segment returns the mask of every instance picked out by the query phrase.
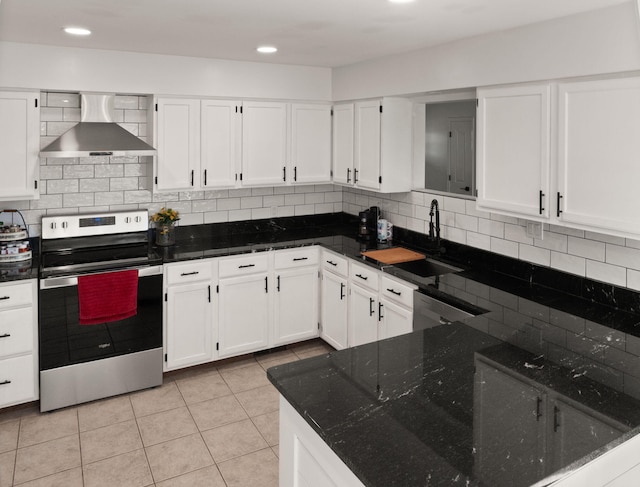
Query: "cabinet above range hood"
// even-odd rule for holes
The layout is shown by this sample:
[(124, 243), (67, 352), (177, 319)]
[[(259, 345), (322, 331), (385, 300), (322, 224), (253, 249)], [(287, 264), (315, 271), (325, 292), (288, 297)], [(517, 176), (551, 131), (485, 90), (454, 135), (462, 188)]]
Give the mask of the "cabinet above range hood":
[(157, 150), (113, 121), (113, 114), (115, 94), (105, 93), (81, 93), (81, 121), (39, 152), (40, 156), (50, 158), (101, 156), (155, 156)]

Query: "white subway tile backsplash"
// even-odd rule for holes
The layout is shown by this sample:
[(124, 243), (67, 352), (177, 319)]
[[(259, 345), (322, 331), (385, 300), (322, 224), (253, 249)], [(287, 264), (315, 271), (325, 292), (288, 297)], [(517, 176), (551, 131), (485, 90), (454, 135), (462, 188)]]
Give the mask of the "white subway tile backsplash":
[(51, 107), (62, 107), (64, 108), (69, 107), (80, 108), (80, 95), (76, 93), (70, 93), (48, 92), (47, 97), (46, 106)]
[[(40, 122), (58, 121), (63, 120), (63, 109), (55, 107), (42, 107), (40, 111)], [(42, 124), (45, 128), (46, 131), (46, 124)], [(45, 131), (45, 133), (41, 135), (47, 135)]]
[(605, 258), (605, 244), (597, 241), (579, 238), (570, 236), (568, 239), (568, 253), (574, 255), (592, 260), (600, 261), (604, 262)]
[(135, 190), (139, 189), (138, 184), (138, 177), (124, 177), (120, 178), (99, 179), (98, 181), (108, 181), (112, 191), (118, 191)]
[(499, 254), (514, 258), (518, 258), (518, 243), (516, 242), (495, 238), (497, 237), (491, 237), (491, 251)]
[(301, 205), (296, 205), (294, 215), (296, 216), (309, 215), (314, 214), (315, 209), (315, 205), (311, 204), (308, 205), (305, 204)]
[(124, 191), (125, 199), (125, 204), (142, 203), (146, 203), (151, 201), (151, 191), (147, 190), (135, 190), (133, 191)]
[(490, 213), (485, 211), (477, 210), (475, 200), (465, 200), (465, 214), (474, 216), (487, 219), (490, 218)]
[(229, 213), (229, 220), (227, 220), (231, 222), (236, 221), (250, 220), (251, 218), (251, 209), (240, 209), (236, 210), (231, 210), (227, 213)]
[(260, 196), (255, 196), (251, 197), (244, 197), (240, 198), (240, 209), (246, 209), (263, 208), (263, 198)]
[(627, 269), (627, 287), (634, 290), (640, 291), (640, 272), (631, 269)]
[(622, 266), (636, 270), (640, 270), (640, 249), (636, 249), (610, 244), (606, 244), (606, 263)]
[(62, 179), (58, 180), (49, 180), (47, 183), (47, 194), (70, 193), (75, 193), (79, 192), (79, 183), (78, 179)]
[(463, 244), (467, 244), (466, 238), (467, 232), (463, 230), (452, 227), (444, 227), (444, 235), (441, 230), (441, 237), (452, 241), (458, 243)]
[(534, 245), (545, 249), (552, 250), (559, 252), (567, 252), (568, 246), (568, 236), (550, 232), (548, 232), (543, 235), (543, 239), (534, 239)]
[(505, 224), (502, 222), (495, 221), (488, 219), (483, 218), (479, 218), (478, 223), (478, 231), (483, 234), (499, 238), (504, 238), (504, 228)]
[(288, 206), (293, 206), (304, 205), (305, 203), (305, 195), (303, 194), (288, 194), (286, 195), (285, 196), (285, 205)]
[(94, 193), (67, 193), (62, 195), (63, 197), (63, 207), (87, 207), (94, 206)]
[(490, 251), (490, 236), (488, 235), (472, 232), (467, 232), (466, 238), (467, 240), (467, 245), (477, 248), (485, 250)]
[(240, 204), (241, 198), (226, 198), (218, 201), (217, 210), (236, 210), (240, 209)]
[(525, 227), (515, 224), (509, 223), (505, 223), (505, 231), (504, 238), (509, 241), (533, 245), (534, 243), (533, 239), (527, 236)]
[(586, 231), (585, 236), (586, 239), (594, 240), (606, 243), (608, 243), (625, 246), (625, 239), (621, 237), (592, 232)]
[(251, 210), (251, 219), (266, 219), (271, 217), (272, 216), (270, 208), (255, 208)]
[(102, 192), (109, 191), (110, 188), (109, 179), (79, 179), (79, 192)]
[(470, 216), (461, 214), (455, 214), (455, 226), (461, 229), (473, 232), (478, 232), (478, 218), (474, 216)]
[(625, 244), (627, 247), (631, 248), (640, 249), (640, 240), (628, 239), (626, 239)]
[(442, 209), (460, 214), (465, 214), (466, 210), (466, 203), (463, 199), (445, 196), (443, 199), (443, 204), (439, 206), (442, 211)]
[(52, 136), (57, 137), (61, 135), (67, 131), (71, 128), (76, 125), (76, 122), (67, 122), (61, 121), (55, 122), (49, 121), (51, 122), (46, 122), (46, 136)]
[(95, 192), (95, 205), (107, 206), (111, 207), (114, 205), (120, 205), (124, 204), (124, 191), (107, 191), (103, 192)]
[(525, 261), (544, 266), (550, 266), (551, 260), (551, 252), (550, 250), (532, 246), (525, 244), (519, 244), (519, 258)]
[(324, 203), (325, 201), (324, 197), (324, 193), (306, 193), (305, 196), (305, 204), (317, 204)]
[(229, 217), (227, 211), (216, 211), (212, 212), (204, 212), (204, 224), (216, 223), (220, 223), (227, 222)]
[(41, 183), (43, 180), (56, 179), (62, 179), (63, 175), (63, 166), (51, 166), (45, 165), (40, 167), (40, 177)]
[(588, 260), (586, 262), (586, 277), (591, 279), (605, 282), (620, 286), (626, 286), (626, 270), (624, 267), (616, 266), (596, 261)]
[(273, 195), (274, 193), (274, 188), (272, 187), (267, 187), (263, 188), (252, 188), (251, 191), (251, 195), (254, 196), (266, 196)]
[(105, 164), (95, 166), (95, 178), (111, 178), (124, 177), (124, 164)]
[(63, 121), (72, 122), (76, 122), (74, 123), (80, 122), (81, 118), (81, 112), (80, 108), (74, 108), (71, 107), (67, 108), (63, 108), (62, 119)]
[(217, 200), (196, 200), (192, 202), (192, 211), (196, 213), (204, 212), (211, 213), (216, 212), (218, 208), (217, 207)]
[(114, 98), (114, 109), (131, 109), (136, 110), (143, 107), (139, 107), (139, 98), (143, 98), (145, 97), (140, 97), (133, 95), (120, 95)]
[(586, 259), (568, 254), (551, 251), (551, 259), (550, 266), (555, 269), (581, 276), (586, 276)]
[(67, 165), (63, 167), (63, 178), (67, 179), (70, 178), (93, 178), (95, 166), (91, 165), (79, 164), (77, 165)]

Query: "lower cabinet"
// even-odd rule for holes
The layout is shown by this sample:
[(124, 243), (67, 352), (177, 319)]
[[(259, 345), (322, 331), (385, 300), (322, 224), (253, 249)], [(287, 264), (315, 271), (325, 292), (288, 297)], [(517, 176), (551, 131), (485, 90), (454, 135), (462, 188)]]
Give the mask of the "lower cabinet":
[(274, 306), (274, 342), (276, 346), (312, 338), (318, 335), (318, 272), (317, 265), (287, 270), (276, 271), (276, 284)]
[(347, 278), (325, 270), (322, 274), (321, 297), (321, 328), (320, 335), (322, 339), (338, 350), (347, 348), (348, 344), (347, 329), (348, 331), (348, 319)]
[(350, 288), (349, 301), (349, 309), (348, 342), (349, 346), (355, 346), (373, 342), (378, 340), (378, 334), (377, 291), (373, 291), (365, 288), (358, 285), (352, 284)]

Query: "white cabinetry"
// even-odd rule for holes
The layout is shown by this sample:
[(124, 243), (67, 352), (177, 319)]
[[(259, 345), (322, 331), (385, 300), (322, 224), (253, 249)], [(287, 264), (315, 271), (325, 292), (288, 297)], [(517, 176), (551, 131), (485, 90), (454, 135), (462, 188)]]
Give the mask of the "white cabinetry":
[(200, 102), (201, 110), (201, 158), (200, 185), (203, 189), (218, 188), (231, 188), (237, 185), (238, 168), (240, 157), (240, 137), (241, 121), (239, 115), (240, 102), (236, 101), (207, 99)]
[(38, 374), (37, 319), (37, 280), (25, 280), (0, 284), (0, 408), (14, 405), (38, 399)]
[(380, 283), (380, 294), (378, 308), (379, 320), (380, 324), (379, 335), (380, 339), (387, 338), (404, 334), (409, 333), (413, 330), (413, 295), (415, 288), (406, 284), (382, 275)]
[(550, 85), (542, 84), (484, 88), (478, 89), (478, 120), (476, 161), (478, 185), (477, 206), (487, 210), (502, 210), (535, 219), (548, 217), (550, 192), (549, 181), (550, 149)]
[(310, 104), (291, 104), (291, 137), (288, 181), (294, 184), (322, 183), (331, 182), (331, 109), (330, 105)]
[[(380, 100), (360, 101), (354, 104), (334, 105), (334, 146), (333, 150), (334, 164), (334, 182), (385, 193), (411, 191), (412, 139), (412, 106), (410, 100), (399, 98), (384, 98)], [(353, 141), (351, 141), (349, 122), (353, 118)], [(353, 167), (349, 166), (349, 160), (353, 160)]]
[(322, 273), (321, 298), (321, 328), (320, 335), (322, 339), (338, 350), (348, 347), (348, 269), (349, 263), (347, 258), (323, 248), (321, 265)]
[(164, 269), (165, 297), (164, 309), (165, 323), (164, 343), (165, 353), (165, 371), (205, 363), (215, 359), (215, 352), (213, 348), (213, 336), (215, 329), (213, 318), (213, 295), (212, 288), (215, 271), (213, 260), (209, 259), (180, 263), (166, 264)]
[(38, 183), (39, 171), (39, 161), (38, 157), (40, 138), (40, 110), (38, 106), (39, 93), (33, 92), (0, 92), (0, 171), (2, 175), (0, 179), (0, 201), (34, 199), (39, 197)]

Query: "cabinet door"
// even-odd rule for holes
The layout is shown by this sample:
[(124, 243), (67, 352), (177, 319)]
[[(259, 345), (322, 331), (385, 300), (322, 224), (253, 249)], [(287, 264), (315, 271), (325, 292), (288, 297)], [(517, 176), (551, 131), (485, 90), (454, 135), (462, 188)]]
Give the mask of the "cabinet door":
[(331, 272), (325, 271), (322, 276), (321, 305), (321, 336), (325, 341), (338, 350), (347, 348), (347, 326), (348, 322), (347, 289), (347, 280)]
[(333, 139), (333, 183), (353, 185), (354, 153), (354, 104), (342, 104), (333, 106), (333, 125), (332, 129)]
[(157, 157), (155, 179), (155, 189), (159, 191), (168, 191), (192, 189), (200, 184), (199, 174), (200, 148), (200, 100), (160, 98), (157, 100), (156, 141)]
[(378, 321), (377, 298), (377, 292), (374, 292), (353, 284), (350, 287), (349, 302), (348, 341), (349, 347), (377, 341), (378, 339)]
[(305, 267), (287, 270), (278, 271), (275, 277), (274, 330), (274, 346), (300, 341), (318, 336), (318, 272), (317, 267)]
[(477, 134), (477, 182), (478, 188), (477, 207), (538, 219), (548, 218), (551, 198), (549, 193), (550, 135), (550, 86), (546, 84), (537, 85), (478, 89)]
[(291, 151), (290, 170), (293, 171), (289, 179), (294, 183), (322, 183), (331, 181), (331, 107), (327, 105), (299, 104), (291, 104)]
[(283, 103), (261, 102), (243, 102), (242, 131), (242, 186), (253, 186), (282, 184), (286, 181), (287, 113), (287, 106)]
[(201, 165), (200, 169), (201, 185), (205, 189), (235, 187), (237, 178), (240, 148), (240, 117), (239, 108), (241, 102), (221, 100), (201, 100)]
[(357, 102), (355, 105), (355, 154), (354, 158), (355, 166), (354, 182), (358, 187), (377, 190), (380, 186), (381, 136), (380, 100), (373, 101)]
[(518, 472), (518, 485), (531, 485), (543, 477), (545, 465), (545, 418), (544, 411), (546, 396), (542, 391), (510, 375), (496, 369), (480, 361), (476, 361), (476, 372), (474, 380), (474, 405), (473, 409), (474, 447), (476, 452), (474, 464), (474, 476), (484, 484), (494, 487), (510, 487), (514, 485), (513, 472)]
[(272, 312), (269, 297), (269, 289), (270, 283), (266, 273), (260, 273), (244, 276), (220, 279), (219, 290), (219, 357), (222, 358), (260, 350), (269, 347), (269, 317)]
[(209, 283), (195, 283), (169, 287), (167, 291), (167, 300), (165, 304), (166, 324), (166, 342), (165, 346), (166, 358), (165, 370), (169, 370), (207, 362), (213, 360), (212, 317), (211, 288)]
[(638, 189), (638, 164), (640, 154), (640, 78), (621, 79), (568, 83), (559, 83), (559, 134), (557, 214), (560, 220), (573, 226), (600, 229), (623, 236), (637, 238), (640, 234), (640, 219), (637, 212), (640, 207), (640, 193)]
[(39, 124), (40, 120), (38, 102), (39, 93), (0, 92), (0, 172), (2, 176), (0, 180), (0, 201), (7, 200), (35, 199), (39, 197), (38, 185), (39, 163), (38, 155), (39, 151)]
[(585, 411), (580, 410), (559, 399), (550, 402), (549, 416), (554, 418), (548, 422), (551, 430), (549, 434), (552, 440), (552, 450), (553, 460), (549, 473), (560, 469), (603, 446), (621, 436), (627, 429), (606, 422)]
[(378, 317), (380, 324), (379, 339), (384, 339), (412, 332), (413, 330), (413, 311), (398, 305), (386, 299), (380, 299), (378, 307)]

